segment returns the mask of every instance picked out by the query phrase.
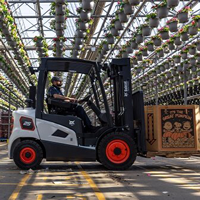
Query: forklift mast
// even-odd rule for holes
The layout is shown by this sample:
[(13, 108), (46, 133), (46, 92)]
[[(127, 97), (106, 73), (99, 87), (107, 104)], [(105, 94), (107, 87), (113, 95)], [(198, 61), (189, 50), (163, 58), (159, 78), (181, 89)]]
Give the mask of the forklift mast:
[(109, 66), (108, 71), (108, 77), (110, 77), (111, 81), (111, 88), (113, 91), (113, 109), (115, 121), (115, 126), (123, 128), (127, 130), (134, 139), (133, 115), (132, 92), (131, 80), (130, 59), (126, 58), (125, 58), (123, 59), (113, 59)]

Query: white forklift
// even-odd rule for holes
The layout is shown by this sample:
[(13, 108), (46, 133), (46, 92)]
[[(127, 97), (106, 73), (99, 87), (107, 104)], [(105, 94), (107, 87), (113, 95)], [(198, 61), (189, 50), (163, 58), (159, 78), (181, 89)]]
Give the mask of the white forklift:
[[(134, 120), (131, 82), (130, 59), (113, 59), (109, 65), (102, 66), (95, 62), (77, 59), (59, 58), (43, 58), (39, 70), (39, 77), (38, 81), (37, 92), (35, 87), (30, 87), (30, 95), (29, 106), (24, 109), (19, 109), (13, 112), (14, 124), (11, 136), (9, 139), (9, 158), (14, 160), (15, 164), (22, 169), (37, 169), (44, 158), (48, 161), (98, 161), (108, 169), (122, 170), (127, 169), (134, 163), (137, 153), (145, 152), (145, 134), (138, 134), (133, 125), (133, 118)], [(76, 104), (70, 104), (70, 110), (67, 103), (58, 99), (48, 98), (46, 99), (48, 110), (47, 112), (45, 108), (45, 89), (48, 73), (56, 73), (60, 72), (63, 73), (67, 72), (83, 74), (89, 77), (90, 83), (90, 94), (80, 101), (85, 102), (95, 115), (96, 115), (101, 126), (95, 133), (90, 133), (85, 131), (83, 121), (79, 118), (71, 111)], [(113, 107), (112, 110), (115, 116), (111, 116), (107, 98), (100, 74), (103, 70), (107, 71), (107, 75), (110, 79), (111, 89), (111, 99)], [(65, 110), (65, 114), (61, 114), (60, 110)]]

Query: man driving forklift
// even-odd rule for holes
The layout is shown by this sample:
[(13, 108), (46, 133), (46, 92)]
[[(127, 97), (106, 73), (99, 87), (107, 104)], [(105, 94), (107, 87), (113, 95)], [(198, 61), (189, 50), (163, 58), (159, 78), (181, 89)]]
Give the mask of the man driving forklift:
[[(75, 103), (79, 103), (81, 102), (74, 98), (71, 98), (64, 96), (61, 90), (62, 83), (62, 79), (60, 77), (54, 76), (51, 80), (52, 86), (48, 89), (48, 93), (47, 95), (48, 97), (58, 99), (63, 100), (68, 104)], [(75, 115), (83, 120), (84, 124), (86, 127), (86, 131), (89, 132), (96, 132), (98, 129), (98, 127), (92, 126), (91, 122), (84, 109), (82, 106), (77, 104), (73, 109), (73, 113), (74, 111), (75, 113)], [(67, 111), (72, 111), (71, 109)], [(65, 114), (64, 112), (63, 114)]]

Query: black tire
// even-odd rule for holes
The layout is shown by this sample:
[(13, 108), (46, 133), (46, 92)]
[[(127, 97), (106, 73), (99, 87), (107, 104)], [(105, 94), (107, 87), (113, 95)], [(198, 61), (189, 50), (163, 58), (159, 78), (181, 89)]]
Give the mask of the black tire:
[(39, 166), (43, 158), (43, 151), (40, 145), (36, 142), (32, 140), (23, 140), (25, 141), (21, 141), (15, 148), (13, 154), (13, 158), (15, 163), (19, 168), (27, 170), (30, 169), (37, 169)]
[[(137, 155), (137, 151), (136, 146), (134, 140), (127, 134), (122, 132), (120, 132), (115, 133), (110, 133), (104, 136), (99, 143), (98, 147), (97, 148), (98, 157), (100, 161), (107, 169), (116, 170), (123, 170), (127, 169), (131, 167), (135, 160)], [(109, 150), (113, 149), (112, 148), (111, 146), (113, 143), (114, 150), (118, 152), (114, 152), (113, 150), (114, 159), (112, 159), (112, 157), (109, 152), (113, 152)], [(122, 146), (123, 148), (121, 149), (116, 146), (115, 147), (116, 142), (120, 142), (118, 143), (123, 145)], [(122, 159), (118, 161), (115, 160), (116, 156), (120, 155), (122, 156)], [(125, 153), (121, 153), (123, 149), (125, 152)], [(125, 154), (125, 158), (124, 155), (124, 154)]]

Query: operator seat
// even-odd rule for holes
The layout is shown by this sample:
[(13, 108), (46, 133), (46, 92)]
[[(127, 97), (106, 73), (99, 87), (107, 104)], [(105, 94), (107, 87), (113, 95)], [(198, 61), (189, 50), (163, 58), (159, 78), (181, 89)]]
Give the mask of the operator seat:
[(51, 97), (47, 97), (46, 100), (48, 111), (49, 114), (67, 115), (75, 115), (75, 112), (72, 110), (74, 109), (76, 105), (72, 103), (68, 103), (63, 101), (64, 100), (56, 99)]

